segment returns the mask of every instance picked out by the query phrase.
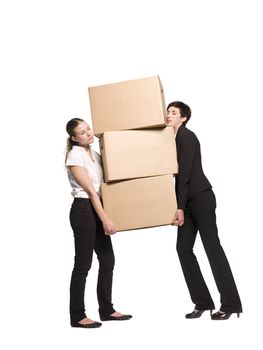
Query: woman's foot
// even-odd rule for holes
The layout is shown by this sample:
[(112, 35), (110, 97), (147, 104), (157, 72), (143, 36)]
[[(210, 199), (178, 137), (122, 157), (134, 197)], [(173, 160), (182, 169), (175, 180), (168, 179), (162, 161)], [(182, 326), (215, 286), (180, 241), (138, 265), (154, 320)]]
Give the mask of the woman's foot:
[[(211, 316), (211, 319), (214, 320), (225, 320), (229, 319), (232, 314), (232, 312), (225, 312), (220, 310), (218, 311)], [(237, 317), (239, 317), (239, 311), (237, 314)]]
[(93, 320), (86, 317), (86, 318), (83, 319), (78, 322), (79, 323), (83, 325), (90, 324), (95, 323), (93, 322), (97, 322)]
[[(185, 315), (185, 318), (189, 319), (193, 319), (201, 317), (205, 310), (200, 310), (194, 309), (193, 312), (189, 313)], [(212, 310), (210, 310), (210, 315), (212, 315)]]
[(114, 313), (109, 316), (115, 317), (119, 317), (124, 315), (118, 312), (114, 312)]
[(86, 318), (83, 319), (78, 322), (71, 322), (71, 326), (73, 327), (90, 328), (97, 328), (101, 326), (102, 324), (93, 320), (90, 319), (86, 317)]
[(115, 320), (119, 321), (128, 320), (133, 317), (131, 316), (133, 315), (128, 315), (117, 312), (115, 312), (108, 316), (102, 315), (101, 314), (100, 319), (103, 321)]

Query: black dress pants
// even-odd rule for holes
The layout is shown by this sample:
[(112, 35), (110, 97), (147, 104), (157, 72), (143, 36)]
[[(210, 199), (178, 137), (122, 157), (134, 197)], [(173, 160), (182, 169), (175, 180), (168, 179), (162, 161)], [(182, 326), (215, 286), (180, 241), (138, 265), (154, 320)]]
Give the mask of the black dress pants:
[(114, 255), (110, 236), (105, 235), (102, 224), (92, 205), (91, 200), (84, 198), (75, 198), (72, 205), (70, 213), (70, 222), (74, 233), (75, 249), (75, 261), (70, 284), (70, 312), (71, 322), (77, 322), (86, 317), (84, 301), (86, 278), (92, 262), (93, 251), (95, 250), (99, 261), (99, 269), (97, 287), (97, 294), (99, 306), (99, 314), (108, 316), (114, 312), (113, 306), (111, 301), (112, 297), (112, 281), (114, 265)]
[(215, 214), (216, 204), (215, 196), (212, 190), (208, 190), (197, 194), (187, 202), (187, 206), (185, 212), (185, 220), (184, 225), (178, 227), (177, 246), (177, 250), (184, 275), (190, 294), (192, 300), (198, 310), (214, 309), (214, 303), (203, 277), (197, 260), (194, 254), (193, 248), (198, 230), (199, 231), (203, 245), (209, 261), (220, 296), (221, 306), (220, 310), (226, 312), (242, 312), (242, 308), (241, 303), (235, 282), (226, 256), (219, 240)]

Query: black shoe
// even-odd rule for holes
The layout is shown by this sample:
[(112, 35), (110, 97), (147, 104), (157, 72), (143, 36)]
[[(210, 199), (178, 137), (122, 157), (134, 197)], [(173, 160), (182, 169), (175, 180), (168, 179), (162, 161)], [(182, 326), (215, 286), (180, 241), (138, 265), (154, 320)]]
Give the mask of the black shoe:
[(133, 317), (131, 316), (133, 315), (128, 315), (114, 316), (108, 315), (110, 316), (105, 316), (101, 315), (100, 318), (103, 321), (118, 321), (128, 320)]
[[(190, 319), (200, 318), (204, 311), (207, 311), (205, 310), (197, 310), (195, 309), (194, 311), (190, 313), (185, 315), (185, 318)], [(210, 310), (210, 315), (212, 315), (212, 310)]]
[(102, 326), (102, 323), (98, 322), (95, 321), (95, 322), (87, 324), (81, 324), (78, 322), (71, 322), (71, 326), (73, 327), (88, 328), (98, 328)]
[[(229, 319), (232, 314), (231, 312), (218, 312), (220, 311), (217, 312), (212, 315), (211, 314), (211, 319), (214, 320), (225, 320)], [(237, 316), (239, 318), (240, 313), (238, 311)]]

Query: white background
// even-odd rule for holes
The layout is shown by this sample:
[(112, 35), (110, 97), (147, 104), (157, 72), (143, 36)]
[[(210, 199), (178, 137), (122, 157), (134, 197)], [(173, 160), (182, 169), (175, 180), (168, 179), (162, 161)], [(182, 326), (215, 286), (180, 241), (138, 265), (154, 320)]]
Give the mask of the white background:
[[(217, 349), (234, 347), (259, 348), (261, 343), (262, 287), (262, 229), (261, 225), (262, 181), (262, 64), (262, 15), (259, 1), (168, 0), (134, 1), (66, 1), (16, 1), (8, 0), (0, 4), (1, 68), (1, 242), (0, 247), (1, 285), (0, 290), (1, 342), (5, 343), (4, 349), (86, 349), (176, 348)], [(156, 75), (161, 77), (167, 103), (173, 100), (181, 100), (191, 105), (193, 116), (187, 127), (194, 130), (201, 142), (204, 171), (213, 185), (218, 204), (217, 215), (221, 241), (230, 262), (242, 300), (244, 312), (239, 319), (234, 315), (226, 322), (212, 322), (207, 312), (200, 320), (186, 320), (183, 315), (193, 309), (183, 277), (176, 252), (176, 228), (167, 227), (118, 233), (113, 237), (116, 260), (113, 293), (114, 305), (118, 311), (134, 314), (132, 321), (118, 323), (105, 322), (102, 328), (95, 330), (74, 329), (69, 326), (68, 304), (70, 275), (73, 264), (73, 238), (68, 218), (71, 202), (70, 189), (63, 165), (66, 136), (65, 123), (73, 117), (83, 117), (90, 123), (90, 114), (87, 87), (97, 85)], [(97, 260), (94, 255), (93, 265), (87, 280), (86, 304), (88, 316), (98, 320), (96, 293)], [(220, 306), (219, 296), (202, 246), (198, 237), (195, 250), (217, 308)]]

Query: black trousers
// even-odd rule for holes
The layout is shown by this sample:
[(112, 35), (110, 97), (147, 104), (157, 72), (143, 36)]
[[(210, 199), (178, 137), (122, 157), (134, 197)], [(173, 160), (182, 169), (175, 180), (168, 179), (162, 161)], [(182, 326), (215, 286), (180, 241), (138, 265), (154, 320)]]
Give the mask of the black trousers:
[(193, 198), (188, 201), (185, 213), (185, 224), (178, 228), (177, 245), (177, 250), (184, 275), (190, 294), (192, 300), (195, 305), (196, 309), (203, 310), (210, 309), (214, 309), (214, 303), (203, 277), (197, 260), (194, 254), (193, 248), (198, 230), (199, 231), (203, 245), (209, 261), (220, 296), (221, 306), (220, 310), (226, 312), (242, 312), (241, 302), (228, 260), (220, 243), (216, 222), (216, 216), (215, 212), (216, 206), (216, 201), (215, 196), (212, 190), (197, 193)]
[(114, 312), (113, 306), (111, 301), (112, 297), (112, 281), (114, 265), (114, 255), (110, 236), (105, 235), (102, 224), (94, 209), (90, 200), (82, 198), (75, 198), (72, 205), (70, 213), (70, 222), (74, 233), (75, 249), (75, 261), (70, 284), (70, 312), (71, 322), (77, 322), (86, 317), (84, 299), (86, 279), (92, 262), (93, 251), (95, 250), (99, 261), (99, 269), (97, 285), (97, 295), (99, 306), (99, 314), (108, 316)]

